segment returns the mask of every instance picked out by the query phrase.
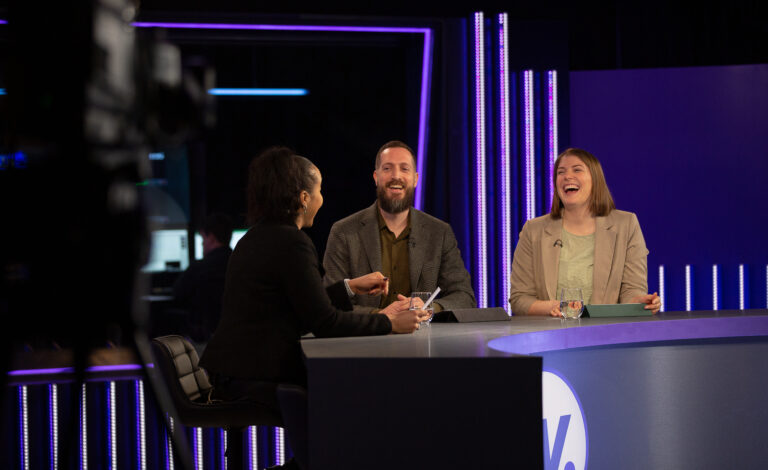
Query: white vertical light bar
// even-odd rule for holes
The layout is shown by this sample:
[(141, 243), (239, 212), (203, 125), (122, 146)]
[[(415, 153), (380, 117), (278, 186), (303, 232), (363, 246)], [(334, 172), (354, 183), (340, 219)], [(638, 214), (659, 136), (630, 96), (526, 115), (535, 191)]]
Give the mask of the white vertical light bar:
[(18, 386), (19, 414), (19, 420), (20, 468), (27, 470), (30, 468), (29, 461), (29, 456), (28, 403), (28, 390), (26, 385)]
[(146, 470), (146, 432), (145, 409), (144, 387), (142, 379), (135, 382), (136, 387), (137, 433), (138, 466), (140, 470)]
[(511, 166), (510, 151), (509, 108), (509, 81), (508, 58), (508, 13), (500, 13), (498, 17), (499, 47), (499, 62), (500, 140), (500, 154), (499, 163), (501, 171), (501, 200), (502, 206), (501, 213), (502, 251), (502, 280), (501, 289), (503, 304), (508, 306), (509, 293), (510, 287), (509, 275), (511, 271), (512, 251), (511, 206), (511, 199), (512, 191), (510, 175)]
[(227, 470), (227, 461), (226, 457), (227, 443), (227, 431), (224, 429), (220, 429), (220, 458), (221, 458), (220, 462), (220, 466), (222, 470)]
[(685, 293), (686, 311), (691, 311), (693, 306), (692, 305), (692, 288), (691, 269), (691, 265), (685, 265)]
[(475, 156), (476, 190), (477, 194), (476, 213), (477, 257), (478, 307), (487, 307), (487, 252), (486, 229), (486, 176), (485, 161), (486, 157), (485, 104), (485, 45), (484, 16), (482, 12), (475, 12), (474, 17), (475, 100), (475, 111), (476, 115), (475, 124), (476, 143)]
[(766, 308), (768, 308), (768, 265), (766, 265)]
[(58, 470), (58, 392), (56, 384), (49, 384), (49, 422), (50, 444), (50, 468), (53, 470)]
[(716, 311), (719, 310), (719, 289), (718, 282), (719, 278), (718, 273), (718, 265), (713, 263), (712, 270), (712, 287), (713, 297), (712, 310)]
[(283, 428), (275, 427), (275, 457), (277, 465), (283, 465), (285, 459), (284, 438), (284, 432)]
[(257, 433), (257, 426), (251, 426), (248, 433), (250, 462), (250, 470), (259, 470), (258, 461), (258, 456)]
[(204, 463), (203, 460), (203, 429), (199, 427), (195, 427), (193, 430), (193, 445), (195, 464), (195, 470), (203, 470)]
[(536, 189), (535, 184), (535, 138), (534, 115), (534, 74), (533, 70), (527, 70), (523, 72), (523, 83), (524, 97), (523, 101), (524, 109), (524, 141), (525, 163), (525, 213), (526, 221), (535, 217), (535, 209), (536, 205), (535, 194)]
[(664, 265), (659, 265), (659, 291), (658, 289), (661, 304), (660, 309), (661, 313), (665, 311), (665, 276)]
[(108, 412), (109, 414), (108, 419), (109, 427), (108, 440), (109, 444), (108, 446), (110, 466), (110, 470), (117, 470), (117, 429), (116, 406), (116, 384), (114, 381), (110, 381), (108, 391)]
[(557, 156), (559, 143), (558, 142), (558, 128), (557, 71), (553, 70), (547, 72), (548, 76), (548, 137), (547, 180), (547, 208), (545, 208), (545, 212), (551, 207), (554, 189), (553, 177), (554, 165)]
[(745, 276), (744, 265), (740, 264), (738, 268), (739, 270), (738, 276), (739, 280), (739, 309), (744, 311), (745, 307)]
[(174, 422), (172, 417), (168, 416), (169, 429), (167, 430), (166, 439), (166, 466), (167, 470), (174, 470), (173, 443), (172, 437), (174, 433)]
[(81, 386), (80, 416), (80, 470), (87, 470), (88, 466), (87, 432), (87, 418), (86, 385), (84, 382)]

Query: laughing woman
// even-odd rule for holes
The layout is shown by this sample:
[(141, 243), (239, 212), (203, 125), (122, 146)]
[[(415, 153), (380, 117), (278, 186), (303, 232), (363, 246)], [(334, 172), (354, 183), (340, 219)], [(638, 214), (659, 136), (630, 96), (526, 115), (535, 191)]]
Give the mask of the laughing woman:
[(582, 288), (584, 304), (644, 303), (646, 309), (656, 313), (660, 310), (660, 299), (657, 294), (647, 294), (647, 248), (635, 213), (616, 210), (599, 161), (590, 152), (570, 147), (559, 155), (554, 166), (554, 191), (551, 213), (531, 220), (523, 227), (515, 250), (511, 278), (510, 306), (514, 314), (560, 316), (559, 293), (563, 288)]

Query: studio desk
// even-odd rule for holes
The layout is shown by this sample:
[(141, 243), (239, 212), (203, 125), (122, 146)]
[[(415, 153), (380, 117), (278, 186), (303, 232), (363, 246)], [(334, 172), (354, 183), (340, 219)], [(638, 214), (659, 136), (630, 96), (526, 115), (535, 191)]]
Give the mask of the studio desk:
[(308, 370), (310, 462), (313, 468), (362, 469), (546, 468), (551, 469), (681, 469), (768, 468), (768, 310), (671, 312), (652, 317), (559, 319), (513, 316), (509, 321), (437, 324), (408, 335), (301, 340)]

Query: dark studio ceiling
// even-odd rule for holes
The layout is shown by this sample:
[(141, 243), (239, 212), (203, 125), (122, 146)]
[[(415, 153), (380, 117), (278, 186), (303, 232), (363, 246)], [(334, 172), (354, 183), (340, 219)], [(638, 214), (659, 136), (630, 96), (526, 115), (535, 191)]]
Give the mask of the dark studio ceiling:
[(318, 1), (170, 0), (142, 0), (139, 7), (141, 15), (173, 14), (201, 16), (221, 14), (252, 18), (261, 16), (290, 18), (305, 17), (374, 17), (391, 19), (466, 18), (476, 11), (483, 11), (488, 15), (506, 11), (511, 21), (551, 23), (568, 29), (570, 68), (575, 70), (720, 65), (756, 63), (768, 63), (768, 3), (760, 0), (736, 0), (711, 2), (629, 1), (573, 1), (551, 0), (508, 1), (492, 0), (415, 1), (411, 0), (369, 1), (352, 0), (323, 2)]

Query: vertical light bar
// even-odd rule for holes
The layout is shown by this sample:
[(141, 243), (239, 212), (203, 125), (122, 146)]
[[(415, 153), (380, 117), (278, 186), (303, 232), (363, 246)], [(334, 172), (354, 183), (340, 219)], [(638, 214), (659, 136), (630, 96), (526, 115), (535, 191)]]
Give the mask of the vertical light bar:
[(199, 427), (195, 427), (193, 430), (193, 448), (195, 464), (195, 470), (203, 470), (204, 463), (203, 460), (203, 429)]
[(257, 425), (249, 427), (248, 437), (249, 443), (248, 447), (249, 451), (250, 470), (259, 470), (258, 461), (258, 456), (257, 433)]
[(745, 276), (744, 265), (740, 264), (738, 268), (739, 270), (738, 276), (739, 280), (739, 309), (744, 311), (745, 307)]
[(659, 291), (658, 289), (661, 304), (660, 309), (661, 313), (665, 311), (665, 276), (664, 265), (659, 265)]
[(498, 53), (499, 73), (500, 129), (499, 136), (500, 145), (499, 154), (499, 164), (501, 171), (501, 211), (502, 253), (501, 259), (502, 263), (502, 281), (501, 290), (503, 304), (508, 306), (510, 284), (508, 275), (511, 271), (512, 251), (511, 206), (511, 196), (512, 192), (510, 174), (511, 165), (510, 152), (509, 109), (509, 81), (508, 58), (508, 13), (500, 13), (498, 17), (498, 39), (499, 49)]
[(275, 444), (275, 465), (283, 465), (285, 459), (284, 438), (284, 432), (283, 428), (277, 427), (274, 428)]
[(766, 277), (766, 308), (768, 308), (768, 265), (766, 265), (766, 273), (765, 271)]
[(692, 292), (691, 265), (685, 265), (685, 293), (686, 311), (691, 311), (693, 306), (692, 305)]
[(550, 206), (551, 208), (554, 189), (553, 180), (554, 163), (558, 153), (558, 107), (557, 94), (558, 90), (557, 83), (557, 71), (552, 70), (547, 72), (547, 77), (548, 101), (547, 105), (548, 119), (548, 132), (547, 136), (548, 144), (547, 173), (547, 206), (544, 212), (547, 212)]
[(167, 416), (169, 429), (167, 429), (166, 434), (166, 470), (174, 470), (173, 445), (172, 437), (174, 433), (174, 422), (172, 417)]
[(220, 429), (220, 468), (223, 470), (227, 470), (227, 461), (226, 457), (227, 443), (227, 431), (224, 429)]
[(525, 183), (525, 221), (529, 220), (535, 217), (535, 211), (536, 203), (535, 194), (536, 190), (535, 183), (535, 146), (534, 107), (534, 74), (533, 70), (527, 70), (523, 72), (523, 89), (524, 95), (523, 99), (524, 111), (524, 145), (525, 173), (524, 177)]
[(84, 382), (81, 386), (80, 415), (80, 470), (87, 470), (88, 466), (87, 437), (87, 418), (86, 385)]
[(20, 446), (19, 450), (20, 454), (20, 468), (27, 470), (30, 468), (29, 461), (29, 451), (28, 406), (28, 390), (26, 385), (18, 386), (19, 414), (19, 442)]
[[(417, 157), (417, 167), (420, 174), (422, 183), (426, 180), (427, 174), (427, 169), (426, 146), (428, 133), (430, 90), (432, 57), (432, 29), (424, 29), (424, 35), (420, 103), (418, 140)], [(418, 184), (415, 190), (415, 208), (421, 210), (423, 207), (423, 184)]]
[(718, 284), (719, 280), (718, 271), (718, 265), (713, 263), (712, 270), (712, 289), (713, 295), (712, 306), (712, 310), (716, 311), (719, 310), (719, 288)]
[(476, 115), (475, 124), (476, 146), (475, 153), (476, 187), (477, 197), (476, 208), (477, 262), (478, 266), (477, 270), (478, 290), (477, 294), (478, 308), (487, 307), (487, 255), (486, 232), (486, 174), (485, 161), (486, 157), (485, 108), (485, 45), (484, 16), (482, 12), (475, 12), (474, 17), (475, 102), (475, 111)]
[(135, 381), (136, 395), (136, 408), (137, 446), (138, 453), (137, 457), (138, 463), (138, 468), (141, 470), (146, 470), (146, 433), (145, 410), (144, 388), (142, 379)]
[(109, 431), (108, 432), (108, 446), (110, 469), (115, 470), (117, 469), (117, 441), (116, 437), (117, 431), (116, 406), (116, 384), (114, 381), (110, 381), (108, 385), (108, 401), (107, 406)]
[(50, 449), (50, 466), (51, 470), (58, 470), (58, 392), (56, 384), (49, 384), (49, 427)]

